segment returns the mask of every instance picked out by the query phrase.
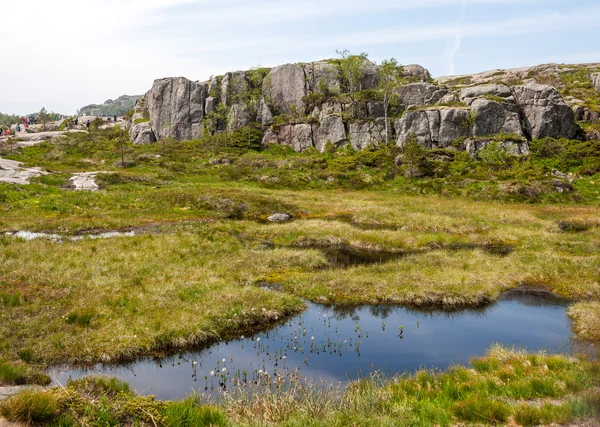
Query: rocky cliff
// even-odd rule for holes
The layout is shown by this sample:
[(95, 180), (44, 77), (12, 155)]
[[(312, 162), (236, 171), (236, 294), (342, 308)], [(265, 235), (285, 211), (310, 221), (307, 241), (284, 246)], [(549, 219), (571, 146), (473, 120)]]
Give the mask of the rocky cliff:
[(391, 77), (365, 58), (361, 58), (358, 74), (349, 75), (341, 60), (335, 60), (283, 65), (270, 69), (265, 68), (231, 72), (205, 82), (193, 81), (181, 77), (156, 80), (152, 88), (137, 104), (131, 130), (132, 142), (145, 143), (165, 138), (194, 139), (206, 134), (233, 133), (248, 126), (261, 128), (264, 144), (272, 143), (290, 146), (299, 152), (313, 147), (321, 151), (350, 144), (358, 150), (384, 143), (393, 143), (402, 147), (409, 138), (415, 138), (423, 147), (460, 149), (475, 153), (483, 148), (492, 139), (504, 139), (502, 146), (516, 154), (526, 154), (530, 139), (547, 137), (572, 139), (586, 137), (576, 121), (598, 121), (600, 110), (600, 64), (573, 66), (550, 64), (536, 67), (508, 70), (501, 70), (466, 76), (445, 77), (433, 80), (426, 69), (418, 65), (397, 66)]

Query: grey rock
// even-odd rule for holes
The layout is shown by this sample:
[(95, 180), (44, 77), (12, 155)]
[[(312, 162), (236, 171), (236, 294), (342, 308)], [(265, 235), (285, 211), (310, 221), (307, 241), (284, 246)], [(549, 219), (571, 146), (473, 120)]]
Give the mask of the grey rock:
[(515, 101), (511, 90), (507, 85), (499, 84), (489, 84), (491, 85), (474, 86), (465, 88), (460, 91), (459, 98), (461, 102), (464, 102), (470, 106), (476, 99), (483, 98), (487, 96), (491, 96), (500, 98), (504, 101), (514, 103)]
[(472, 136), (484, 136), (502, 133), (523, 136), (518, 106), (514, 103), (504, 102), (499, 102), (478, 98), (471, 103), (472, 113), (474, 116), (474, 123), (472, 131)]
[(573, 109), (574, 111), (575, 119), (578, 121), (592, 123), (600, 121), (600, 113), (597, 112), (580, 105), (581, 106), (577, 106)]
[(553, 177), (559, 178), (565, 180), (569, 182), (573, 182), (573, 177), (567, 174), (561, 172), (555, 169), (552, 169), (551, 173)]
[(339, 147), (343, 145), (347, 142), (345, 128), (342, 119), (339, 115), (321, 115), (320, 124), (316, 133), (316, 139), (315, 143), (318, 150), (322, 152), (324, 151), (328, 141), (332, 143), (335, 147)]
[(405, 107), (412, 106), (430, 106), (436, 104), (445, 96), (449, 93), (448, 89), (427, 83), (414, 83), (401, 86), (395, 90), (396, 95), (398, 98), (399, 103)]
[(368, 110), (367, 103), (363, 102), (356, 102), (348, 104), (342, 104), (341, 108), (343, 112), (355, 119), (367, 119), (369, 116)]
[(367, 107), (368, 117), (371, 118), (380, 118), (385, 116), (385, 113), (384, 106), (383, 102), (369, 102), (368, 104), (367, 102)]
[(263, 127), (267, 127), (271, 125), (273, 121), (273, 115), (268, 105), (264, 99), (261, 99), (257, 111), (257, 122), (261, 123)]
[(218, 96), (218, 89), (219, 85), (218, 78), (216, 77), (212, 77), (210, 81), (208, 83), (208, 95), (214, 97)]
[(354, 122), (349, 125), (349, 139), (353, 148), (358, 151), (363, 150), (371, 145), (378, 146), (385, 144), (386, 140), (385, 131), (385, 123), (383, 119), (380, 119), (375, 121), (358, 122)]
[(142, 122), (144, 123), (133, 124), (130, 129), (130, 137), (133, 144), (150, 144), (156, 142), (157, 140), (151, 126), (150, 122)]
[(320, 119), (325, 116), (328, 115), (336, 114), (340, 115), (342, 111), (342, 106), (340, 103), (336, 102), (327, 102), (322, 104), (318, 114), (317, 117)]
[(460, 102), (459, 96), (457, 92), (451, 91), (445, 95), (439, 100), (438, 104), (446, 104)]
[(221, 102), (228, 106), (233, 104), (237, 96), (247, 91), (249, 87), (246, 77), (246, 72), (242, 71), (236, 71), (234, 72), (229, 72), (225, 74), (221, 83)]
[(206, 98), (205, 103), (205, 114), (209, 114), (215, 111), (217, 104), (217, 98), (210, 96)]
[(227, 120), (227, 132), (231, 133), (243, 127), (247, 126), (250, 122), (250, 116), (248, 106), (244, 103), (238, 103), (233, 105), (230, 109)]
[(402, 76), (406, 78), (418, 79), (425, 82), (431, 79), (431, 75), (429, 71), (423, 67), (417, 64), (411, 64), (403, 66)]
[(268, 128), (263, 136), (262, 143), (262, 145), (273, 144), (279, 144), (278, 136), (274, 129)]
[(468, 137), (470, 133), (470, 129), (466, 124), (469, 114), (469, 110), (462, 108), (444, 108), (442, 109), (436, 109), (416, 111), (406, 111), (401, 119), (397, 120), (395, 124), (397, 136), (397, 145), (401, 147), (404, 146), (409, 137), (414, 134), (419, 144), (426, 148), (445, 148), (453, 141), (462, 137)]
[[(439, 148), (447, 148), (451, 142), (455, 140), (469, 135), (469, 128), (466, 122), (468, 121), (469, 111), (465, 109), (455, 108), (448, 108), (439, 110), (440, 129), (436, 139), (432, 141), (434, 147)], [(435, 133), (431, 134), (435, 137)]]
[(76, 173), (71, 177), (69, 181), (69, 185), (72, 189), (76, 190), (85, 191), (95, 191), (99, 189), (99, 185), (95, 182), (96, 176), (101, 172), (85, 172), (81, 173)]
[(592, 83), (595, 89), (600, 92), (600, 73), (594, 73), (590, 75), (592, 82)]
[(297, 64), (285, 64), (272, 69), (263, 82), (263, 94), (265, 98), (270, 104), (276, 106), (278, 114), (289, 113), (295, 111), (303, 113), (305, 109), (305, 105), (303, 99), (307, 92), (305, 74), (303, 68)]
[(287, 125), (280, 127), (277, 131), (271, 130), (267, 131), (263, 139), (263, 144), (271, 143), (275, 143), (292, 147), (296, 151), (300, 152), (305, 150), (314, 146), (313, 139), (313, 130), (311, 125), (307, 124), (296, 124), (294, 125)]
[(360, 90), (365, 90), (374, 89), (378, 86), (380, 78), (379, 70), (378, 66), (369, 60), (364, 58), (362, 70), (362, 76), (360, 80)]
[[(529, 154), (529, 146), (527, 140), (523, 139), (522, 141), (506, 140), (500, 142), (500, 146), (506, 151), (513, 155), (520, 156)], [(472, 156), (476, 156), (486, 147), (496, 140), (491, 138), (489, 139), (467, 139), (465, 142), (465, 150)]]
[(326, 62), (314, 62), (312, 63), (304, 64), (304, 69), (307, 78), (309, 90), (313, 92), (320, 92), (321, 85), (325, 85), (330, 92), (340, 92), (340, 85), (339, 72), (337, 68), (331, 64)]
[(573, 139), (578, 135), (578, 128), (575, 123), (574, 112), (563, 99), (555, 88), (550, 86), (533, 83), (528, 84), (514, 87), (513, 89), (518, 104), (523, 114), (526, 130), (530, 138), (541, 138), (545, 137)]
[(30, 183), (29, 181), (31, 178), (49, 174), (38, 167), (30, 168), (23, 168), (21, 162), (10, 160), (0, 158), (0, 182), (25, 185)]
[(275, 213), (266, 219), (270, 222), (286, 222), (292, 219), (292, 215), (285, 213)]
[(147, 95), (147, 105), (150, 116), (152, 128), (157, 139), (168, 138), (174, 138), (180, 140), (192, 139), (199, 136), (204, 115), (204, 104), (206, 97), (207, 87), (205, 83), (193, 82), (182, 77), (170, 78), (156, 80), (152, 88)]

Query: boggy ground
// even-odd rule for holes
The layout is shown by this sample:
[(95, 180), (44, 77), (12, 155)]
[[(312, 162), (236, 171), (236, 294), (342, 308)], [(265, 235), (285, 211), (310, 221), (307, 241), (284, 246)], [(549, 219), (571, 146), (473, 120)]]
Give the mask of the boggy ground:
[[(162, 353), (201, 345), (270, 325), (303, 309), (302, 299), (339, 304), (388, 303), (456, 308), (493, 302), (504, 291), (521, 285), (540, 286), (571, 300), (574, 331), (586, 340), (600, 340), (599, 230), (598, 186), (589, 156), (577, 163), (567, 142), (555, 142), (553, 153), (522, 160), (503, 158), (501, 166), (484, 160), (455, 159), (439, 177), (431, 153), (422, 153), (409, 167), (421, 169), (422, 178), (405, 179), (403, 166), (394, 165), (395, 148), (361, 152), (291, 154), (276, 148), (259, 153), (217, 142), (161, 143), (145, 147), (123, 147), (113, 133), (99, 132), (27, 148), (4, 146), (2, 156), (50, 171), (31, 185), (0, 185), (0, 231), (35, 230), (69, 235), (118, 229), (136, 229), (137, 236), (99, 240), (55, 241), (44, 239), (25, 241), (9, 236), (0, 237), (0, 384), (45, 383), (39, 368), (61, 363), (115, 362), (146, 354)], [(310, 408), (309, 392), (288, 415), (273, 415), (260, 421), (291, 425), (384, 424), (428, 425), (461, 422), (503, 423), (515, 416), (519, 402), (530, 397), (509, 394), (496, 377), (484, 379), (485, 389), (499, 387), (492, 400), (499, 400), (499, 414), (472, 420), (465, 413), (478, 413), (475, 396), (451, 392), (441, 419), (420, 415), (421, 405), (439, 406), (437, 401), (403, 398), (371, 380), (330, 398), (337, 409), (327, 421)], [(587, 399), (599, 374), (595, 363), (567, 360), (565, 366), (584, 370), (589, 381), (583, 389), (570, 390), (565, 379), (548, 379), (578, 402), (587, 401), (561, 418), (553, 408), (530, 415), (549, 422), (597, 416), (597, 397)], [(398, 254), (384, 262), (332, 267), (323, 249), (346, 248), (355, 252)], [(78, 192), (62, 189), (71, 173), (91, 170), (109, 171), (98, 178), (102, 191)], [(233, 404), (215, 410), (215, 423), (253, 424), (252, 414)], [(56, 414), (103, 400), (77, 390), (77, 398), (59, 395)], [(558, 164), (582, 174), (566, 192), (548, 172)], [(460, 370), (447, 374), (466, 388), (483, 379)], [(290, 212), (294, 221), (271, 225), (263, 220), (275, 212)], [(169, 406), (128, 395), (123, 405), (147, 405)], [(271, 413), (285, 406), (284, 397), (271, 396)], [(443, 378), (431, 377), (418, 387), (442, 387)], [(285, 292), (273, 293), (260, 288), (264, 283), (279, 284)], [(357, 401), (345, 399), (365, 386), (370, 392)], [(512, 248), (499, 254), (486, 249), (491, 246)], [(120, 153), (127, 153), (126, 165), (120, 164)], [(566, 377), (578, 378), (568, 367)], [(557, 397), (544, 391), (539, 397)], [(151, 424), (153, 418), (136, 417)]]

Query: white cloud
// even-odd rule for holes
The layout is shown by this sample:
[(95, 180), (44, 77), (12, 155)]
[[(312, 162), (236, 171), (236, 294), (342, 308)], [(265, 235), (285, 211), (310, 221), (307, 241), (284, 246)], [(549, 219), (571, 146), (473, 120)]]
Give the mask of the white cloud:
[[(470, 10), (496, 5), (506, 12), (506, 4), (533, 5), (532, 13), (519, 18), (478, 21), (456, 25), (454, 12), (446, 17), (439, 11), (451, 11), (462, 5), (463, 0), (323, 0), (203, 0), (27, 0), (27, 9), (18, 1), (7, 1), (3, 8), (4, 19), (0, 27), (0, 38), (10, 49), (4, 53), (11, 58), (0, 67), (0, 112), (28, 113), (43, 106), (63, 112), (71, 112), (85, 104), (125, 94), (145, 93), (155, 78), (178, 75), (200, 80), (231, 69), (246, 68), (258, 64), (273, 65), (286, 61), (311, 60), (346, 47), (355, 51), (402, 46), (409, 56), (434, 57), (438, 52), (409, 52), (411, 44), (452, 40), (445, 66), (451, 71), (454, 57), (464, 39), (533, 34), (559, 30), (563, 32), (599, 27), (600, 8), (583, 7), (566, 14), (548, 12), (535, 15), (536, 11), (550, 9), (555, 0), (469, 0)], [(409, 21), (412, 16), (433, 17), (421, 23)], [(351, 20), (360, 21), (360, 25), (352, 25)]]

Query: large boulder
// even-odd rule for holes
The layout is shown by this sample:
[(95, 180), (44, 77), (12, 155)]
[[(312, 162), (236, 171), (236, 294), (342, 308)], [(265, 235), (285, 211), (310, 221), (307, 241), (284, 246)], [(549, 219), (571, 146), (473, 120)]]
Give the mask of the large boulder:
[(579, 130), (575, 123), (574, 112), (554, 87), (533, 83), (529, 83), (524, 85), (514, 87), (513, 90), (518, 104), (521, 110), (524, 121), (525, 130), (530, 138), (541, 138), (546, 137), (574, 139), (577, 135)]
[(265, 134), (262, 141), (263, 144), (273, 143), (290, 146), (290, 147), (299, 152), (303, 151), (314, 146), (313, 139), (313, 130), (311, 125), (307, 124), (297, 124), (293, 125), (288, 125), (282, 126), (276, 130), (269, 129)]
[(323, 84), (329, 91), (336, 92), (340, 90), (339, 70), (333, 65), (327, 62), (320, 61), (306, 64), (304, 64), (304, 71), (305, 71), (308, 84), (308, 89), (313, 92), (319, 92)]
[(412, 83), (414, 84), (409, 84), (398, 87), (395, 91), (397, 97), (400, 104), (406, 108), (410, 106), (430, 106), (439, 102), (449, 92), (446, 88), (427, 83)]
[(204, 107), (207, 91), (207, 83), (194, 82), (182, 77), (157, 79), (146, 97), (147, 106), (155, 136), (159, 139), (168, 137), (180, 140), (192, 139), (198, 137), (202, 128), (202, 123), (204, 115)]
[(248, 91), (249, 87), (246, 77), (246, 72), (242, 71), (237, 71), (233, 72), (229, 72), (225, 74), (221, 83), (221, 102), (228, 106), (238, 101), (238, 96), (243, 93)]
[(472, 136), (487, 136), (502, 133), (523, 136), (518, 106), (513, 102), (504, 102), (478, 98), (471, 103), (471, 115), (473, 123)]
[(438, 108), (440, 109), (418, 110), (406, 111), (400, 119), (396, 121), (395, 125), (397, 137), (397, 145), (400, 147), (404, 146), (407, 140), (414, 134), (419, 144), (426, 148), (442, 148), (446, 147), (453, 141), (462, 137), (468, 137), (470, 134), (469, 117), (470, 111), (465, 108)]
[(600, 91), (600, 73), (595, 73), (591, 75), (592, 84), (597, 91)]
[(230, 109), (227, 120), (227, 132), (231, 133), (243, 127), (247, 126), (250, 122), (250, 115), (248, 107), (245, 103), (241, 102), (233, 105)]
[(417, 64), (410, 64), (402, 67), (402, 76), (411, 80), (419, 80), (425, 82), (431, 79), (431, 75), (429, 71), (425, 68)]
[(296, 112), (304, 112), (305, 108), (305, 104), (303, 99), (306, 95), (307, 91), (305, 74), (303, 68), (297, 64), (286, 64), (272, 69), (263, 82), (263, 95), (268, 102), (277, 108), (277, 114)]
[(156, 142), (156, 138), (149, 122), (143, 122), (136, 124), (132, 124), (130, 131), (130, 137), (133, 144), (148, 144)]
[(363, 61), (362, 71), (362, 75), (360, 81), (360, 90), (364, 90), (375, 89), (379, 84), (380, 76), (379, 71), (379, 67), (368, 59), (364, 58)]
[(349, 140), (353, 148), (358, 151), (363, 150), (371, 145), (378, 146), (386, 143), (385, 124), (384, 118), (373, 121), (359, 122), (354, 122), (349, 125)]

